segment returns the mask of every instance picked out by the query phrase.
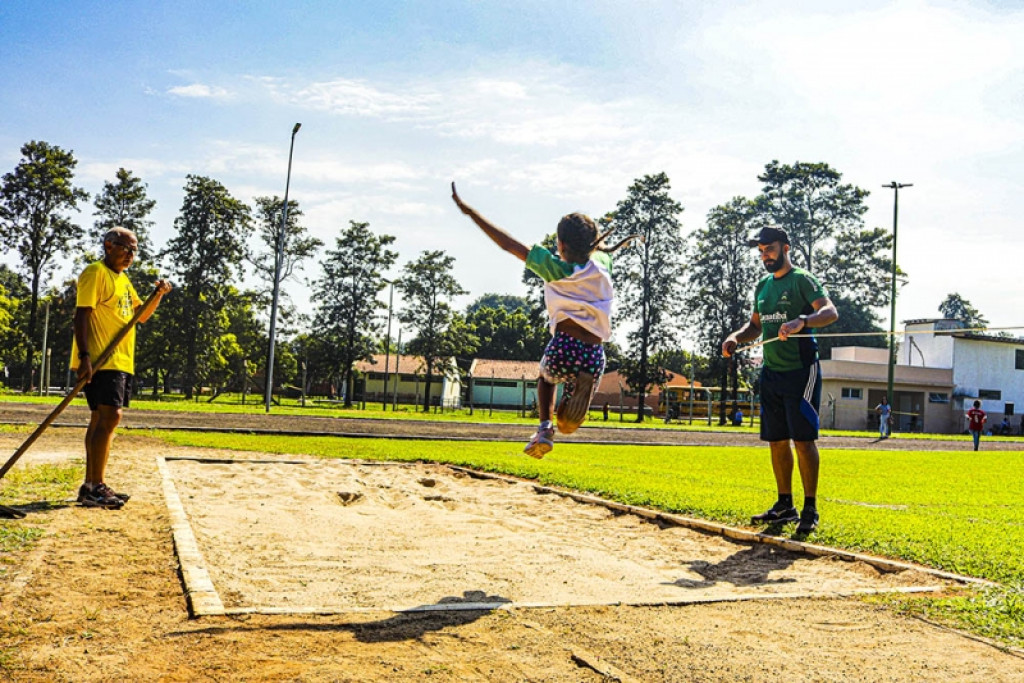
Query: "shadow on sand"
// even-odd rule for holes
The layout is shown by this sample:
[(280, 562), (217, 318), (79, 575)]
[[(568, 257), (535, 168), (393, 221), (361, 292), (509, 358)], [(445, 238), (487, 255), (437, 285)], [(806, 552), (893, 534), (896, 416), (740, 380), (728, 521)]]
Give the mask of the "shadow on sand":
[(271, 624), (219, 626), (169, 633), (171, 637), (205, 633), (212, 634), (251, 630), (268, 631), (301, 631), (320, 632), (349, 631), (358, 641), (368, 643), (393, 642), (418, 639), (427, 633), (471, 623), (494, 611), (497, 605), (511, 603), (510, 599), (499, 596), (487, 595), (484, 591), (470, 590), (463, 592), (462, 596), (447, 596), (430, 605), (423, 605), (374, 621), (348, 621), (340, 623), (322, 623), (298, 622)]

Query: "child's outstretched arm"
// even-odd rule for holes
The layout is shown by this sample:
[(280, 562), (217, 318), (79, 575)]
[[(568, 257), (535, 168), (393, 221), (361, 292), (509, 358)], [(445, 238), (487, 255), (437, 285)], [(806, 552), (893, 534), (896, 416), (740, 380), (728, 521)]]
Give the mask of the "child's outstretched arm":
[(530, 249), (500, 228), (494, 225), (482, 216), (475, 210), (463, 202), (457, 193), (454, 182), (452, 182), (452, 196), (453, 200), (462, 212), (469, 217), (501, 248), (516, 257), (525, 262), (529, 253)]

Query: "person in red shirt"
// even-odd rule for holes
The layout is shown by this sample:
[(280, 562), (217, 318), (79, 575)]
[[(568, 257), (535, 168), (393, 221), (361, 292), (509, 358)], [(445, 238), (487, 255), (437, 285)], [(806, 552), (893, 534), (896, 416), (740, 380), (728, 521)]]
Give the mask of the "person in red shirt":
[(984, 425), (987, 420), (987, 414), (980, 408), (981, 404), (979, 400), (975, 400), (972, 408), (967, 411), (966, 415), (969, 422), (968, 428), (973, 438), (975, 452), (979, 449), (980, 438)]

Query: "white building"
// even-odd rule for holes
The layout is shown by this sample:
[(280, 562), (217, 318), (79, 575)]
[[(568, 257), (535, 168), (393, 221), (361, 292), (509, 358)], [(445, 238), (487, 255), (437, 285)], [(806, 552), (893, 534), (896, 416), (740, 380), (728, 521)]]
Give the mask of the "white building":
[[(827, 428), (856, 430), (877, 429), (878, 419), (875, 408), (887, 393), (889, 349), (864, 347), (838, 347), (832, 349), (832, 359), (821, 361), (822, 386), (821, 425)], [(951, 397), (953, 390), (952, 371), (946, 368), (912, 367), (898, 363), (894, 368), (893, 405), (896, 431), (946, 433), (957, 432), (958, 417), (953, 414), (951, 407)]]
[[(425, 363), (421, 356), (374, 354), (371, 361), (359, 361), (354, 365), (357, 375), (354, 396), (358, 399), (370, 402), (384, 401), (402, 404), (422, 404), (425, 385)], [(450, 408), (461, 408), (462, 384), (454, 357), (445, 361), (446, 373), (432, 375), (430, 391), (430, 404)], [(389, 366), (385, 373), (385, 359)], [(387, 388), (385, 393), (385, 375), (387, 379)]]
[(1013, 418), (1024, 404), (1024, 339), (959, 331), (963, 327), (960, 321), (945, 319), (906, 320), (904, 342), (900, 350), (900, 364), (951, 369), (953, 388), (952, 393), (953, 411), (961, 414), (972, 405), (975, 399), (980, 400), (982, 408), (988, 415), (990, 425), (999, 423), (1005, 415), (1016, 428), (1020, 420)]
[[(907, 321), (894, 368), (893, 407), (897, 431), (921, 431), (937, 433), (961, 433), (966, 429), (965, 412), (978, 399), (988, 415), (988, 425), (999, 425), (1005, 415), (1016, 431), (1021, 419), (1015, 416), (1024, 406), (1024, 339), (964, 332), (962, 322), (948, 319), (919, 319)], [(823, 388), (821, 413), (823, 426), (838, 429), (876, 429), (878, 424), (874, 409), (887, 392), (888, 376), (888, 349), (841, 346), (833, 349), (831, 360), (822, 361)]]
[(468, 400), (471, 405), (479, 407), (486, 406), (494, 408), (517, 409), (532, 407), (536, 402), (536, 390), (539, 367), (539, 361), (514, 361), (477, 358), (473, 360), (468, 374), (469, 388)]

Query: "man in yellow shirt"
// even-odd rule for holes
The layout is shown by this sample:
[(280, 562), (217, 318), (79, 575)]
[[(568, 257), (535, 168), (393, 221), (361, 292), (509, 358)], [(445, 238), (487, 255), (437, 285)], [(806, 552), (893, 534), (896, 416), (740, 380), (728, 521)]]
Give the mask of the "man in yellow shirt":
[[(94, 368), (92, 363), (134, 315), (136, 309), (144, 305), (124, 271), (131, 265), (138, 248), (138, 241), (133, 232), (123, 227), (114, 227), (103, 238), (104, 258), (89, 265), (79, 277), (76, 308), (73, 324), (72, 368), (76, 369), (79, 380), (87, 379), (84, 390), (91, 412), (91, 417), (85, 440), (86, 456), (85, 480), (78, 493), (78, 502), (85, 506), (119, 509), (130, 496), (114, 492), (103, 480), (115, 430), (122, 416), (122, 407), (129, 407), (134, 370), (135, 329), (128, 333), (102, 367)], [(156, 295), (158, 299), (171, 290), (171, 283), (161, 280), (156, 283)], [(137, 321), (145, 322), (155, 309), (155, 305)]]

